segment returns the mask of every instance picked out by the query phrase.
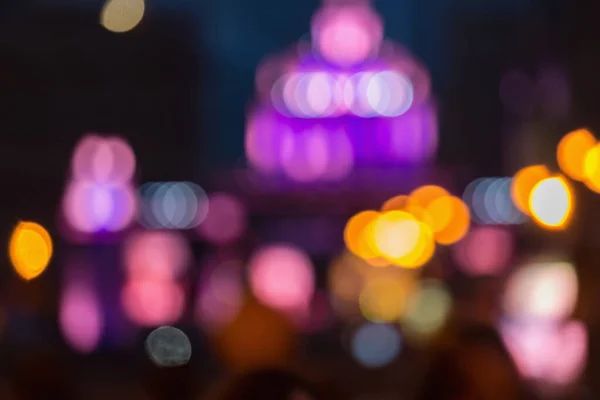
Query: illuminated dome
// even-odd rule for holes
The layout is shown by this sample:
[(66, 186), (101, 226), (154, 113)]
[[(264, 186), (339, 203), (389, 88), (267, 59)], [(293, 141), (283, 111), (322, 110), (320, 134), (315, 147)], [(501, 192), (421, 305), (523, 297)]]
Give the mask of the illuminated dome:
[(256, 79), (257, 101), (247, 121), (245, 145), (248, 162), (259, 172), (271, 175), (282, 175), (291, 180), (303, 182), (343, 180), (355, 167), (390, 167), (425, 163), (435, 157), (438, 141), (436, 111), (430, 99), (430, 80), (426, 69), (399, 45), (383, 40), (383, 23), (376, 13), (366, 2), (329, 2), (317, 11), (312, 20), (312, 44), (308, 46), (298, 45), (290, 52), (268, 58), (258, 69)]

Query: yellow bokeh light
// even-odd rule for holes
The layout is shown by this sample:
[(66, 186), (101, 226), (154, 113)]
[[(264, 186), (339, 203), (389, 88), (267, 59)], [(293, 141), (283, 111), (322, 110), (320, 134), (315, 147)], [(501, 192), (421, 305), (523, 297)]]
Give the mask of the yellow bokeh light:
[(583, 160), (584, 170), (584, 182), (589, 189), (595, 192), (600, 193), (600, 144), (592, 147), (585, 155)]
[(373, 322), (393, 322), (398, 320), (404, 311), (407, 300), (413, 292), (416, 285), (415, 280), (411, 275), (405, 274), (394, 278), (381, 278), (370, 280), (365, 286), (360, 295), (359, 302), (361, 312), (366, 319)]
[(434, 235), (435, 239), (439, 244), (448, 245), (455, 243), (462, 239), (468, 232), (470, 225), (470, 214), (468, 206), (458, 197), (448, 195), (436, 199), (429, 205), (428, 210), (431, 214), (434, 222)]
[(531, 215), (529, 208), (529, 200), (532, 189), (542, 180), (551, 176), (550, 172), (546, 166), (542, 165), (532, 165), (524, 168), (517, 172), (512, 180), (511, 187), (511, 196), (516, 207), (522, 212), (527, 215)]
[(375, 249), (379, 255), (387, 259), (397, 259), (409, 254), (417, 247), (420, 233), (420, 227), (419, 223), (415, 217), (407, 212), (399, 211), (390, 211), (380, 216), (374, 224), (372, 234), (369, 234), (370, 248)]
[(529, 208), (534, 221), (539, 225), (547, 229), (556, 230), (564, 229), (568, 222), (571, 216), (573, 208), (573, 193), (568, 183), (564, 177), (560, 176), (556, 176), (544, 179), (537, 183), (532, 190), (529, 199)]
[(40, 275), (47, 267), (52, 255), (53, 250), (52, 241), (50, 235), (41, 225), (31, 222), (20, 222), (15, 229), (12, 234), (9, 245), (9, 255), (15, 271), (23, 278), (27, 280), (33, 279)]
[(102, 9), (100, 22), (106, 29), (116, 33), (123, 33), (131, 30), (139, 24), (143, 18), (145, 10), (145, 5), (144, 0), (108, 0)]
[(596, 139), (587, 129), (580, 129), (569, 133), (562, 138), (557, 147), (557, 151), (556, 155), (558, 164), (563, 173), (575, 180), (582, 181), (586, 178), (584, 161), (589, 150), (596, 146)]

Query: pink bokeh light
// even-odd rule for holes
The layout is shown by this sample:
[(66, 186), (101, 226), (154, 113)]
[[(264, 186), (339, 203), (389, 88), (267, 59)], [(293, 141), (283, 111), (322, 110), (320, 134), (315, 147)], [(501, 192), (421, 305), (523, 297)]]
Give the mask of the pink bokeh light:
[(351, 66), (364, 61), (377, 52), (383, 38), (383, 25), (381, 19), (365, 4), (353, 5), (331, 5), (324, 6), (314, 17), (312, 24), (312, 35), (319, 53), (330, 62), (343, 66)]
[(109, 137), (105, 138), (97, 135), (86, 135), (76, 146), (72, 160), (72, 175), (75, 180), (91, 182), (99, 184), (123, 184), (128, 182), (132, 179), (136, 165), (135, 156), (129, 144), (122, 139), (117, 137)]
[(497, 227), (476, 227), (461, 241), (454, 246), (453, 250), (455, 258), (460, 268), (465, 272), (471, 275), (494, 275), (500, 273), (507, 267), (514, 253), (514, 244), (512, 234), (508, 230)]
[(63, 336), (71, 347), (81, 353), (89, 353), (95, 350), (102, 337), (104, 325), (104, 320), (98, 297), (92, 285), (88, 284), (84, 281), (73, 280), (65, 288), (62, 295), (59, 317), (60, 327)]
[(180, 233), (173, 231), (142, 231), (133, 234), (128, 237), (124, 245), (124, 263), (128, 276), (133, 279), (148, 279), (171, 280), (179, 278), (186, 272), (192, 257), (190, 249), (186, 240)]
[(179, 283), (167, 280), (139, 279), (132, 279), (126, 283), (123, 289), (121, 299), (126, 314), (131, 321), (142, 326), (154, 326), (172, 324), (178, 321), (181, 317), (184, 311), (185, 303), (185, 292)]
[(520, 372), (525, 378), (538, 381), (545, 384), (562, 386), (570, 384), (577, 380), (583, 371), (587, 359), (588, 347), (587, 331), (585, 325), (578, 321), (570, 321), (564, 324), (504, 323), (501, 327), (501, 333), (509, 351)]
[(291, 246), (283, 245), (271, 245), (256, 252), (252, 257), (249, 264), (250, 284), (252, 291), (258, 300), (271, 307), (282, 310), (289, 310), (300, 309), (306, 306), (312, 297), (314, 290), (314, 272), (311, 260), (302, 250)]
[(64, 195), (62, 210), (65, 221), (71, 230), (83, 233), (92, 233), (101, 231), (116, 232), (123, 230), (133, 222), (138, 208), (136, 193), (131, 185), (106, 185), (77, 181), (73, 181), (68, 185)]
[(208, 196), (208, 202), (210, 206), (208, 213), (203, 221), (197, 228), (201, 236), (206, 240), (215, 244), (224, 245), (235, 241), (240, 238), (246, 229), (247, 221), (246, 209), (243, 203), (238, 199), (227, 193), (216, 193)]

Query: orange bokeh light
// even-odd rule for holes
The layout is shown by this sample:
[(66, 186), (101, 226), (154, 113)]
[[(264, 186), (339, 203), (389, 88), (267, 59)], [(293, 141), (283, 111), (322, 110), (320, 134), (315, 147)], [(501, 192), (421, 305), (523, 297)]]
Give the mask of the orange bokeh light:
[(438, 198), (431, 203), (428, 208), (433, 216), (435, 222), (433, 231), (435, 239), (439, 244), (448, 245), (455, 243), (462, 239), (468, 232), (470, 225), (470, 214), (467, 205), (458, 197), (448, 195)]
[(426, 210), (430, 204), (437, 199), (444, 196), (448, 196), (449, 194), (447, 190), (439, 186), (433, 185), (426, 185), (418, 188), (411, 192), (409, 196), (408, 204), (420, 207)]
[(381, 214), (376, 211), (371, 210), (361, 212), (353, 216), (347, 223), (344, 232), (344, 238), (347, 248), (356, 255), (366, 260), (373, 260), (377, 259), (377, 254), (369, 246), (367, 238), (369, 236), (370, 224), (374, 222)]
[(527, 215), (531, 215), (529, 207), (529, 199), (532, 189), (542, 180), (551, 176), (550, 172), (546, 166), (542, 165), (532, 165), (534, 166), (529, 166), (522, 169), (516, 173), (512, 181), (511, 190), (511, 196), (516, 207), (522, 212)]
[(586, 178), (585, 169), (585, 158), (589, 150), (596, 146), (596, 139), (587, 129), (579, 129), (569, 133), (562, 138), (558, 145), (556, 154), (559, 167), (566, 175), (575, 180), (582, 181)]

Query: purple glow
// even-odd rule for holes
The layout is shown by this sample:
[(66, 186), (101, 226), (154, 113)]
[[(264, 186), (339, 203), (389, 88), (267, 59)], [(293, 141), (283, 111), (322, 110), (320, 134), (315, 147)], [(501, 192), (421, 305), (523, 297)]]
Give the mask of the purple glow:
[(135, 191), (130, 185), (106, 185), (74, 181), (67, 187), (63, 203), (63, 213), (66, 222), (73, 231), (84, 233), (92, 233), (102, 231), (115, 232), (125, 229), (134, 219), (137, 208), (137, 203)]
[(316, 52), (297, 51), (264, 61), (257, 72), (256, 85), (260, 102), (249, 116), (245, 142), (247, 158), (252, 167), (265, 174), (280, 175), (297, 182), (310, 182), (345, 179), (354, 167), (390, 167), (420, 164), (430, 161), (435, 155), (438, 143), (436, 111), (430, 98), (430, 80), (426, 69), (406, 50), (400, 46), (383, 40), (382, 21), (366, 3), (338, 4), (329, 3), (317, 12), (312, 21), (312, 35)]

